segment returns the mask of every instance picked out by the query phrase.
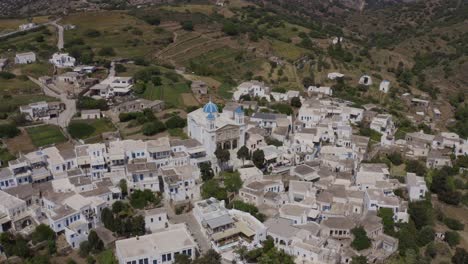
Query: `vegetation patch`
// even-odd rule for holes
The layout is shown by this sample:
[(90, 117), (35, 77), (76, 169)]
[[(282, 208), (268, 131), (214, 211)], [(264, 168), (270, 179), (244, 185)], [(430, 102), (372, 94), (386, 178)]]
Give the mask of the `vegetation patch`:
[(67, 140), (58, 126), (50, 125), (41, 125), (43, 126), (38, 126), (26, 128), (26, 130), (33, 143), (36, 147), (40, 147), (48, 145), (62, 143)]

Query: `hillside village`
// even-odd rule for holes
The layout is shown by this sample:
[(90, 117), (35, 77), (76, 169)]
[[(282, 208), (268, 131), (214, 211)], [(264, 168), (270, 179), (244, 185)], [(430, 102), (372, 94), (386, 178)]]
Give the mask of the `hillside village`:
[[(83, 27), (77, 13), (51, 19), (35, 18), (0, 36), (8, 44), (0, 45), (0, 93), (4, 102), (0, 109), (0, 263), (117, 263), (121, 264), (288, 263), (467, 263), (468, 236), (466, 225), (468, 149), (464, 95), (455, 95), (444, 102), (426, 90), (419, 92), (402, 78), (359, 69), (353, 70), (325, 67), (314, 78), (312, 54), (302, 54), (293, 60), (259, 45), (246, 47), (238, 44), (224, 23), (224, 36), (212, 29), (199, 34), (192, 22), (156, 21), (147, 15), (152, 9), (140, 8), (131, 15), (145, 20), (144, 26), (137, 22), (122, 32), (132, 31), (135, 36), (148, 36), (139, 30), (156, 25), (151, 34), (157, 35), (152, 43), (129, 40), (125, 46), (91, 48), (115, 33)], [(326, 40), (330, 55), (356, 45), (346, 38), (334, 35)], [(261, 73), (226, 63), (210, 64), (218, 58), (233, 58), (238, 63), (262, 61)], [(211, 7), (223, 14), (239, 12), (238, 2), (215, 1)], [(241, 1), (244, 16), (253, 16), (258, 10)], [(251, 53), (219, 54), (220, 50), (240, 47)], [(127, 14), (104, 10), (108, 15), (134, 22)], [(10, 49), (10, 44), (30, 38), (32, 45), (21, 43), (23, 49)], [(162, 47), (155, 55), (138, 53), (155, 46)], [(233, 71), (231, 77), (220, 72), (224, 67)], [(195, 21), (199, 13), (186, 12)], [(206, 46), (200, 57), (192, 54)], [(453, 115), (447, 103), (456, 109)]]

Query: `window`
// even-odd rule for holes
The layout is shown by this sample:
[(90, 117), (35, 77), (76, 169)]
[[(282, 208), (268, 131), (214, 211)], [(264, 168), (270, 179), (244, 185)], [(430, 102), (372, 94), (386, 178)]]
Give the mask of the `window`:
[(143, 259), (139, 259), (139, 264), (143, 264)]
[(158, 221), (161, 221), (161, 217), (157, 218), (160, 220)]
[(187, 255), (192, 256), (192, 249), (188, 249), (187, 251)]
[(167, 255), (167, 260), (170, 261), (172, 260), (172, 254), (170, 253), (168, 254)]
[(153, 260), (153, 264), (157, 264), (157, 260)]
[(164, 253), (162, 256), (162, 262), (166, 262), (167, 261), (166, 256)]
[(148, 264), (148, 258), (145, 258), (144, 260), (144, 264)]

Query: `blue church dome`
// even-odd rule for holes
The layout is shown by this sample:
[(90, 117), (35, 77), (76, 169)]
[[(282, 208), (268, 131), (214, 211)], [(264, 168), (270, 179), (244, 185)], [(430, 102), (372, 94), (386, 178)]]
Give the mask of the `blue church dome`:
[(206, 118), (209, 120), (214, 120), (215, 119), (215, 115), (213, 113), (209, 113)]
[(206, 113), (218, 113), (218, 108), (215, 104), (210, 101), (203, 107), (203, 112)]
[(241, 106), (240, 106), (236, 108), (235, 113), (238, 114), (244, 114), (244, 112)]

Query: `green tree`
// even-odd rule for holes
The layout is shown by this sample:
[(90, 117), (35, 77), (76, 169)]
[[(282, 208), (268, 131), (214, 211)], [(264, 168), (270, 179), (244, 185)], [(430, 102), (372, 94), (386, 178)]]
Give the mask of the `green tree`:
[[(113, 231), (115, 231), (114, 221), (115, 221), (112, 211), (108, 208), (104, 208), (101, 213), (101, 220), (105, 227), (110, 230)], [(115, 202), (114, 205), (116, 204)]]
[(394, 213), (393, 215), (393, 210), (390, 208), (380, 208), (378, 212), (378, 216), (382, 218), (382, 222), (384, 227), (384, 233), (388, 235), (395, 236), (395, 231), (394, 226), (395, 224), (393, 219)]
[(367, 258), (364, 256), (356, 256), (352, 257), (352, 259), (351, 264), (367, 264), (368, 262), (367, 263)]
[(201, 187), (201, 194), (203, 199), (209, 199), (207, 198), (213, 197), (219, 200), (227, 200), (227, 193), (225, 188), (220, 187), (217, 181), (213, 179), (206, 181)]
[(79, 255), (84, 258), (89, 255), (89, 254), (91, 251), (90, 243), (88, 241), (84, 241), (80, 243), (79, 250)]
[(239, 32), (238, 26), (232, 22), (230, 21), (228, 21), (223, 24), (223, 26), (222, 31), (228, 35), (233, 36), (237, 35)]
[(100, 49), (98, 53), (99, 56), (115, 56), (116, 54), (113, 48), (111, 47), (104, 47)]
[(243, 261), (246, 259), (246, 254), (247, 256), (248, 251), (247, 247), (242, 245), (243, 246), (237, 246), (235, 250), (233, 251), (238, 255), (239, 255), (240, 260)]
[(453, 264), (467, 264), (468, 262), (468, 252), (463, 248), (458, 248), (460, 247), (456, 248), (455, 254), (453, 256), (451, 260)]
[(367, 236), (366, 232), (363, 227), (356, 227), (351, 230), (351, 231), (354, 236), (354, 238), (351, 244), (351, 246), (355, 249), (359, 251), (369, 248), (371, 246), (371, 242), (369, 238)]
[(265, 162), (265, 158), (263, 150), (259, 149), (258, 149), (254, 151), (252, 155), (252, 161), (256, 167), (260, 169), (264, 167)]
[(425, 256), (432, 258), (432, 259), (436, 257), (437, 255), (437, 250), (435, 245), (434, 242), (430, 242), (426, 247), (425, 254), (424, 252)]
[(14, 125), (10, 124), (2, 124), (4, 125), (0, 125), (0, 138), (11, 138), (15, 137), (20, 134), (21, 131)]
[(142, 209), (151, 204), (157, 205), (160, 201), (160, 198), (156, 197), (154, 193), (150, 190), (146, 189), (142, 191), (140, 190), (136, 190), (130, 195), (129, 200), (130, 198), (130, 203), (134, 208), (138, 209)]
[(184, 21), (180, 23), (182, 24), (181, 25), (184, 30), (189, 31), (193, 31), (194, 28), (193, 23), (192, 21)]
[(190, 257), (184, 254), (177, 254), (176, 256), (175, 254), (174, 260), (174, 264), (191, 264), (191, 262), (192, 262)]
[(431, 226), (433, 225), (434, 215), (432, 205), (430, 199), (430, 195), (426, 200), (413, 202), (409, 203), (409, 209), (408, 211), (411, 218), (414, 222), (415, 225), (417, 229), (421, 229), (424, 226)]
[(291, 99), (291, 103), (290, 103), (292, 107), (299, 108), (303, 105), (302, 104), (301, 101), (299, 97), (294, 97)]
[(202, 179), (204, 182), (209, 180), (213, 178), (214, 177), (214, 173), (212, 168), (211, 167), (211, 163), (209, 162), (204, 162), (199, 164), (201, 175)]
[(145, 123), (142, 128), (143, 134), (147, 136), (151, 136), (164, 131), (166, 130), (166, 126), (161, 122), (162, 121), (156, 120), (152, 122)]
[(32, 239), (33, 243), (36, 243), (48, 240), (50, 241), (55, 239), (55, 233), (49, 226), (44, 224), (41, 224), (36, 227), (34, 232), (32, 234)]
[(193, 262), (193, 264), (221, 264), (221, 255), (216, 252), (215, 250), (211, 249), (209, 249), (209, 250)]
[(237, 158), (242, 160), (243, 164), (246, 159), (248, 160), (250, 157), (249, 151), (247, 147), (245, 145), (240, 148), (239, 149), (237, 153)]
[(421, 247), (426, 245), (432, 241), (434, 241), (435, 235), (435, 233), (431, 226), (425, 226), (418, 232), (417, 241), (418, 245)]
[(445, 237), (444, 240), (448, 243), (450, 247), (454, 247), (458, 245), (460, 242), (460, 235), (455, 231), (449, 231), (445, 233)]
[(259, 259), (258, 263), (261, 264), (294, 264), (294, 257), (290, 255), (289, 255), (282, 250), (278, 250), (275, 246), (267, 252), (262, 255)]
[(215, 151), (215, 153), (214, 153), (217, 159), (221, 166), (221, 169), (223, 169), (225, 165), (230, 159), (230, 153), (227, 149), (223, 149), (218, 147)]
[(237, 172), (229, 173), (223, 172), (224, 184), (225, 187), (227, 191), (231, 192), (235, 192), (237, 193), (242, 187), (243, 183), (241, 178), (239, 172), (235, 171)]
[(128, 194), (128, 188), (126, 179), (121, 179), (119, 182), (119, 186), (121, 190), (122, 196), (124, 199)]
[(88, 241), (90, 250), (94, 253), (98, 253), (102, 251), (104, 248), (104, 246), (103, 241), (102, 241), (94, 230), (91, 230), (88, 236)]
[(170, 118), (165, 122), (166, 127), (169, 129), (180, 128), (184, 128), (186, 125), (186, 120), (182, 118), (179, 116), (174, 116)]

